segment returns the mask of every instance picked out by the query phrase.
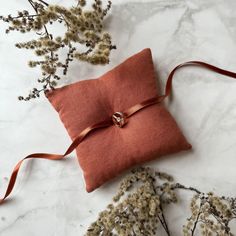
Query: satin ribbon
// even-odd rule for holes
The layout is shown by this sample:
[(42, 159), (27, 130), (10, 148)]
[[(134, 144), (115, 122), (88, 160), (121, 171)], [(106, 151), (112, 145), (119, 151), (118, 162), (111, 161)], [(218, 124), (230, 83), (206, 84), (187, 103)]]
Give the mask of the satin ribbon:
[[(36, 153), (28, 155), (24, 159), (20, 160), (14, 168), (10, 177), (10, 180), (6, 191), (4, 197), (0, 199), (0, 204), (4, 202), (5, 199), (9, 196), (13, 189), (16, 181), (19, 170), (24, 160), (33, 158), (53, 160), (60, 160), (69, 155), (72, 151), (76, 149), (81, 142), (90, 134), (88, 133), (94, 132), (99, 129), (107, 127), (114, 125), (112, 121), (112, 117), (107, 117), (109, 118), (105, 120), (90, 126), (86, 128), (74, 139), (72, 143), (63, 155), (58, 154), (40, 153)], [(168, 97), (171, 92), (172, 84), (173, 77), (176, 71), (182, 67), (194, 65), (203, 67), (207, 69), (223, 75), (231, 77), (236, 79), (236, 73), (219, 68), (207, 63), (199, 61), (190, 61), (181, 64), (175, 67), (171, 72), (168, 77), (165, 89), (165, 94), (161, 96), (156, 96), (152, 98), (146, 100), (133, 106), (122, 112), (125, 116), (126, 119), (145, 108), (161, 102), (167, 97)]]

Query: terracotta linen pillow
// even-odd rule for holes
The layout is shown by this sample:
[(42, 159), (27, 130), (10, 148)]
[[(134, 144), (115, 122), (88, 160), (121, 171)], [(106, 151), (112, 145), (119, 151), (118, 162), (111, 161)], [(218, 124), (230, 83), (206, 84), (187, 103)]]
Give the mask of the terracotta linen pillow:
[[(140, 111), (130, 117), (128, 122), (124, 127), (120, 128), (115, 125), (90, 133), (76, 149), (79, 163), (83, 171), (86, 184), (86, 190), (90, 192), (97, 188), (123, 171), (135, 165), (158, 158), (161, 156), (178, 152), (184, 150), (190, 149), (191, 145), (187, 142), (176, 122), (171, 115), (162, 104), (156, 104)], [(154, 67), (150, 49), (145, 49), (126, 60), (122, 63), (110, 71), (96, 79), (92, 79), (81, 81), (47, 92), (47, 97), (59, 115), (72, 140), (74, 140), (85, 128), (105, 119), (112, 116), (115, 112), (122, 111), (138, 103), (158, 95), (158, 91), (156, 85)]]

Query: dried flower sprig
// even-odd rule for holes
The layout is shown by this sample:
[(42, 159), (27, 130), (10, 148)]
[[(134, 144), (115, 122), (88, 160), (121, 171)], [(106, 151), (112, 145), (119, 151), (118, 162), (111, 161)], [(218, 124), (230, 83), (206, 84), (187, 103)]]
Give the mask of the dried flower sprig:
[[(43, 85), (41, 89), (34, 88), (27, 97), (19, 96), (19, 100), (29, 100), (33, 98), (39, 97), (41, 92), (46, 90), (55, 88), (57, 81), (61, 79), (60, 68), (65, 76), (66, 75), (71, 62), (75, 59), (88, 62), (95, 65), (98, 64), (105, 64), (109, 63), (109, 58), (111, 50), (117, 48), (112, 44), (110, 34), (103, 31), (103, 25), (104, 19), (111, 7), (111, 2), (110, 0), (105, 8), (102, 7), (102, 1), (98, 0), (93, 0), (92, 9), (88, 10), (84, 8), (86, 5), (86, 0), (78, 0), (77, 5), (70, 8), (66, 8), (58, 5), (51, 5), (42, 0), (27, 0), (34, 10), (34, 14), (26, 10), (19, 11), (16, 17), (9, 15), (6, 17), (0, 16), (1, 20), (9, 24), (6, 33), (13, 31), (17, 31), (23, 33), (34, 31), (37, 34), (38, 38), (22, 43), (17, 43), (15, 47), (22, 49), (27, 49), (34, 50), (35, 54), (41, 59), (36, 61), (29, 61), (28, 65), (31, 67), (40, 67), (42, 71), (42, 77), (37, 81)], [(55, 23), (62, 23), (65, 27), (65, 31), (62, 35), (56, 36), (49, 32), (48, 25), (51, 25)], [(66, 59), (59, 58), (59, 50), (67, 51)], [(83, 45), (84, 50), (80, 49)]]
[(168, 236), (172, 235), (168, 227), (164, 211), (166, 205), (177, 202), (177, 190), (183, 190), (192, 191), (194, 195), (191, 201), (190, 207), (192, 214), (187, 220), (187, 222), (183, 227), (183, 236), (190, 236), (196, 235), (198, 227), (200, 230), (200, 234), (206, 236), (233, 236), (229, 225), (232, 220), (236, 218), (236, 198), (219, 197), (212, 193), (203, 193), (197, 189), (192, 187), (187, 187), (178, 183), (174, 183), (173, 177), (167, 174), (155, 171), (147, 167), (143, 167), (133, 170), (131, 175), (127, 176), (121, 183), (118, 192), (113, 199), (113, 203), (108, 205), (106, 210), (100, 213), (96, 222), (92, 223), (86, 232), (86, 236), (153, 236), (157, 235), (158, 226), (162, 226)]
[[(155, 235), (158, 225), (162, 224), (169, 236), (169, 231), (163, 212), (163, 205), (177, 202), (177, 198), (175, 192), (171, 189), (172, 177), (164, 173), (156, 172), (148, 168), (140, 168), (133, 170), (132, 174), (123, 180), (121, 184), (118, 192), (113, 199), (113, 204), (109, 204), (106, 210), (100, 213), (97, 221), (91, 224), (85, 236), (112, 235), (126, 236), (141, 235), (150, 236)], [(131, 191), (133, 193), (127, 193)]]
[(221, 197), (217, 196), (212, 193), (205, 194), (204, 192), (200, 194), (196, 194), (192, 199), (191, 203), (191, 207), (192, 217), (188, 218), (187, 223), (183, 228), (184, 236), (189, 236), (194, 235), (195, 230), (199, 225), (201, 232), (201, 234), (205, 236), (211, 235), (232, 236), (233, 234), (230, 229), (229, 224), (231, 220), (235, 218), (235, 198), (229, 198)]

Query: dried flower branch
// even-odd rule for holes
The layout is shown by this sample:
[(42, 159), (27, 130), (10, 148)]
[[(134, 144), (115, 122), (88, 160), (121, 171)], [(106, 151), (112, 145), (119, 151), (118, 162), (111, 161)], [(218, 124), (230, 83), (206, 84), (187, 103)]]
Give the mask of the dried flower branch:
[[(23, 33), (34, 31), (37, 34), (38, 38), (22, 43), (17, 43), (16, 46), (21, 49), (27, 49), (34, 50), (35, 54), (41, 59), (36, 61), (29, 61), (28, 65), (31, 67), (40, 67), (42, 71), (42, 77), (37, 81), (43, 85), (41, 89), (34, 88), (27, 97), (20, 96), (18, 100), (29, 100), (33, 98), (39, 97), (41, 92), (46, 90), (55, 88), (57, 81), (61, 79), (60, 68), (65, 76), (66, 75), (71, 62), (75, 59), (88, 62), (95, 65), (109, 63), (109, 58), (111, 50), (117, 48), (112, 44), (110, 34), (103, 31), (103, 25), (104, 19), (111, 7), (111, 2), (110, 0), (104, 10), (102, 6), (102, 1), (98, 0), (94, 0), (91, 11), (84, 9), (86, 2), (85, 0), (78, 0), (77, 5), (70, 8), (66, 8), (58, 5), (51, 5), (42, 0), (27, 0), (34, 10), (34, 13), (24, 10), (18, 12), (17, 16), (8, 15), (7, 17), (0, 16), (1, 20), (9, 24), (6, 33), (13, 31), (17, 31)], [(51, 25), (55, 23), (62, 23), (65, 27), (65, 31), (63, 35), (56, 36), (49, 32), (48, 25)], [(65, 61), (61, 58), (59, 58), (59, 50), (67, 50), (67, 55)], [(80, 49), (83, 45), (84, 50)]]
[(188, 218), (187, 223), (183, 228), (184, 236), (194, 235), (197, 227), (200, 226), (201, 234), (205, 236), (211, 235), (232, 236), (233, 234), (230, 229), (229, 225), (230, 221), (235, 218), (235, 206), (232, 205), (232, 202), (235, 202), (235, 198), (231, 198), (219, 197), (211, 193), (206, 194), (202, 193), (200, 194), (196, 194), (193, 198), (191, 202), (191, 207), (192, 217)]
[[(86, 234), (87, 236), (110, 235), (117, 235), (122, 236), (127, 235), (143, 235), (147, 236), (155, 235), (158, 225), (162, 224), (168, 235), (170, 235), (169, 231), (162, 208), (165, 204), (175, 203), (177, 200), (176, 194), (171, 188), (172, 177), (164, 173), (155, 172), (148, 168), (139, 168), (134, 170), (132, 174), (123, 180), (120, 186), (118, 193), (115, 195), (113, 204), (108, 205), (107, 210), (101, 212), (97, 221), (90, 226)], [(134, 189), (133, 193), (126, 194), (126, 193)], [(122, 201), (122, 196), (125, 199)]]
[(173, 177), (167, 174), (155, 171), (149, 168), (145, 168), (141, 167), (133, 170), (131, 175), (127, 176), (121, 183), (118, 192), (113, 199), (113, 203), (108, 205), (107, 209), (99, 214), (97, 221), (91, 224), (86, 233), (86, 236), (152, 236), (157, 235), (158, 226), (162, 226), (168, 236), (171, 235), (165, 216), (164, 210), (167, 205), (177, 202), (177, 190), (186, 190), (194, 193), (190, 206), (192, 214), (187, 220), (187, 224), (183, 226), (183, 236), (195, 236), (199, 228), (201, 235), (208, 236), (212, 235), (223, 236), (233, 236), (229, 225), (232, 220), (236, 218), (236, 198), (219, 197), (212, 193), (203, 193), (197, 189), (192, 187), (186, 187), (181, 184), (173, 182)]

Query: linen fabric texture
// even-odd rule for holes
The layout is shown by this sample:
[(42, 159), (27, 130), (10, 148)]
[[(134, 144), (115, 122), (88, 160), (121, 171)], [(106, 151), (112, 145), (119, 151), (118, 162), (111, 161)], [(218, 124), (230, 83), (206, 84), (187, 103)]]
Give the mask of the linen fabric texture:
[[(91, 192), (103, 184), (129, 168), (160, 157), (166, 155), (171, 154), (190, 149), (191, 145), (187, 141), (171, 114), (166, 109), (163, 104), (156, 104), (141, 110), (128, 119), (127, 123), (124, 127), (120, 128), (115, 125), (97, 130), (89, 134), (76, 149), (78, 160), (83, 172), (87, 191)], [(129, 58), (122, 63), (98, 78), (81, 81), (53, 90), (48, 91), (46, 94), (47, 98), (58, 113), (72, 141), (86, 128), (90, 126), (106, 119), (116, 112), (121, 112), (143, 101), (158, 95), (158, 89), (156, 83), (156, 79), (152, 57), (151, 50), (147, 48)]]

